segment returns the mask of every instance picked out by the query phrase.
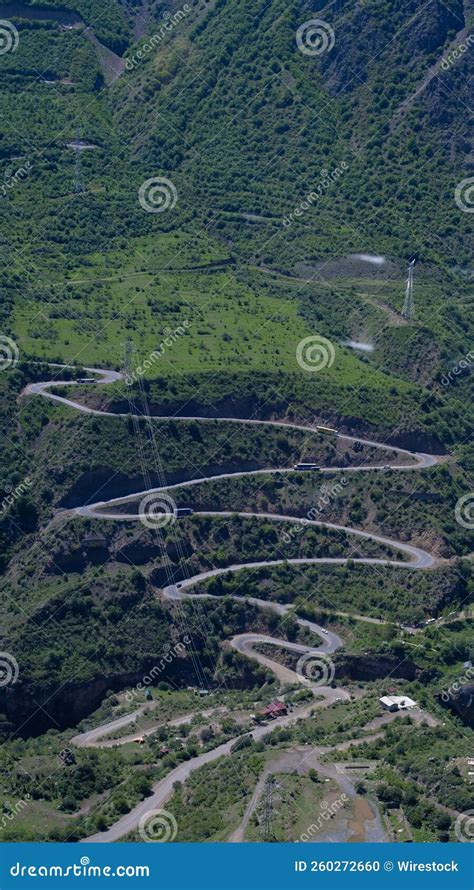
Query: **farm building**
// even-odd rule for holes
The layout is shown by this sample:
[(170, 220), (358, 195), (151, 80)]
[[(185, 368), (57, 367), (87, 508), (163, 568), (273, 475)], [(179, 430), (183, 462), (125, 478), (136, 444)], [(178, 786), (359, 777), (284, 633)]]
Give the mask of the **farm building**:
[(383, 708), (390, 711), (395, 711), (413, 708), (416, 707), (416, 702), (406, 696), (399, 696), (392, 695), (381, 697), (379, 701)]
[(274, 700), (268, 705), (266, 707), (259, 711), (259, 717), (265, 719), (269, 718), (271, 719), (275, 719), (278, 717), (283, 716), (287, 714), (287, 706), (285, 703), (278, 700)]

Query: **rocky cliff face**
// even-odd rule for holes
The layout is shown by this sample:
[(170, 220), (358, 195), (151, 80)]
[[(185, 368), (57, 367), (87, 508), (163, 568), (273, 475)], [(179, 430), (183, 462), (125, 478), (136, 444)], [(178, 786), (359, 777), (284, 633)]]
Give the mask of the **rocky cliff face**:
[[(383, 4), (385, 15), (376, 3), (362, 4), (349, 1), (325, 11), (337, 36), (332, 52), (323, 54), (321, 64), (326, 88), (333, 94), (358, 91), (363, 83), (395, 61), (402, 45), (404, 61), (413, 66), (433, 53), (441, 55), (448, 37), (462, 31), (465, 25), (465, 14), (463, 0), (453, 0), (449, 4), (436, 0), (429, 5), (429, 10), (425, 10), (417, 0), (406, 2), (395, 0)], [(403, 41), (397, 40), (403, 34)]]
[(455, 715), (459, 717), (464, 724), (474, 728), (474, 683), (471, 682), (464, 685), (457, 694), (451, 696), (447, 702), (441, 695), (439, 698), (440, 703), (449, 708)]
[[(18, 736), (29, 737), (39, 735), (53, 728), (75, 727), (77, 723), (93, 712), (100, 704), (106, 692), (110, 690), (118, 691), (143, 681), (143, 677), (156, 663), (156, 659), (147, 666), (145, 664), (139, 671), (119, 673), (98, 677), (89, 682), (80, 684), (68, 683), (56, 690), (44, 687), (40, 698), (37, 693), (26, 690), (19, 684), (0, 695), (0, 710), (17, 730)], [(173, 676), (173, 682), (181, 686), (196, 679), (186, 660), (180, 659), (173, 662), (168, 672), (164, 670), (161, 679), (165, 682)]]
[(371, 654), (360, 656), (343, 654), (335, 658), (337, 677), (346, 677), (353, 680), (374, 681), (388, 676), (395, 678), (410, 680), (416, 679), (419, 673), (419, 669), (416, 663), (407, 659), (400, 663), (400, 658)]

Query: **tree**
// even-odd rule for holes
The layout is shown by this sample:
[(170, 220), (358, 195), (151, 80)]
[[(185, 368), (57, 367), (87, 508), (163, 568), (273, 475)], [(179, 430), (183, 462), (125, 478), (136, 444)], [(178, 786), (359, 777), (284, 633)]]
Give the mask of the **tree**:
[(446, 813), (439, 813), (435, 819), (435, 825), (438, 830), (443, 831), (448, 831), (451, 826), (451, 817)]
[(120, 814), (124, 814), (130, 811), (130, 806), (128, 802), (125, 797), (121, 796), (116, 799), (114, 803), (116, 812)]
[(210, 741), (214, 736), (214, 734), (211, 728), (206, 727), (201, 730), (200, 734), (200, 738), (203, 743), (206, 743)]
[(72, 813), (77, 810), (77, 803), (76, 799), (72, 796), (65, 796), (59, 808), (65, 812)]

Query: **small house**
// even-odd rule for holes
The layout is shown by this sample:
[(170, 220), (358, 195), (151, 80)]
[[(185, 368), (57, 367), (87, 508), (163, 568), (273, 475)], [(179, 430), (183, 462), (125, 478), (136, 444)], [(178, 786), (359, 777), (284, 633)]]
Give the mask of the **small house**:
[(397, 696), (391, 695), (381, 697), (379, 701), (383, 708), (392, 712), (395, 712), (399, 710), (404, 710), (416, 707), (416, 702), (407, 696)]
[(276, 719), (287, 714), (287, 705), (283, 702), (278, 700), (274, 700), (268, 705), (259, 711), (260, 718), (267, 719)]

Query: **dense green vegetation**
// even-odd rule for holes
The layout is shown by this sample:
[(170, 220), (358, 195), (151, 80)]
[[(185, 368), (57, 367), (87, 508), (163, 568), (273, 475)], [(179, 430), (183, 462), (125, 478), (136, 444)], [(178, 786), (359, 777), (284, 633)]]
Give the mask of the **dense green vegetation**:
[[(190, 502), (196, 510), (243, 510), (291, 515), (373, 530), (388, 537), (402, 536), (421, 543), (429, 534), (433, 543), (431, 549), (443, 556), (462, 555), (470, 552), (470, 532), (455, 521), (455, 504), (469, 486), (469, 475), (460, 472), (457, 466), (444, 465), (419, 473), (407, 472), (405, 476), (395, 471), (336, 474), (330, 476), (296, 473), (288, 475), (247, 477), (206, 482), (191, 489), (175, 489), (175, 499)], [(383, 453), (358, 452), (353, 450), (337, 460), (337, 466), (372, 465), (400, 462), (392, 455), (383, 457)], [(323, 466), (330, 466), (335, 457), (330, 445), (324, 450)]]
[[(63, 725), (72, 725), (91, 710), (110, 687), (121, 688), (125, 682), (133, 683), (159, 662), (167, 646), (177, 645), (188, 634), (191, 640), (169, 668), (165, 666), (163, 679), (172, 676), (177, 684), (193, 680), (203, 683), (223, 682), (239, 686), (261, 682), (265, 674), (259, 666), (234, 652), (221, 652), (221, 640), (251, 628), (277, 632), (284, 636), (290, 628), (285, 621), (247, 604), (226, 600), (219, 604), (201, 603), (185, 603), (177, 610), (159, 603), (154, 589), (139, 572), (122, 569), (120, 573), (107, 577), (83, 576), (81, 582), (61, 583), (37, 587), (39, 597), (43, 597), (29, 620), (25, 620), (25, 611), (21, 599), (15, 603), (8, 591), (4, 592), (4, 604), (16, 614), (8, 635), (8, 645), (22, 667), (22, 694), (1, 697), (1, 710), (7, 711), (4, 735), (25, 721), (24, 732), (28, 734), (49, 725), (51, 716)], [(33, 702), (40, 699), (49, 702), (41, 717)]]
[[(440, 6), (432, 22), (420, 16), (411, 32), (410, 67), (404, 64), (408, 49), (394, 37), (413, 4), (373, 4), (361, 14), (349, 4), (333, 14), (338, 40), (327, 58), (310, 58), (297, 51), (293, 38), (305, 4), (275, 1), (270, 8), (243, 0), (217, 3), (211, 11), (199, 2), (166, 39), (106, 90), (91, 47), (76, 29), (64, 31), (51, 21), (22, 22), (19, 50), (0, 59), (8, 88), (2, 100), (6, 118), (15, 120), (1, 151), (11, 179), (16, 159), (30, 157), (29, 133), (35, 132), (35, 153), (30, 174), (9, 190), (3, 211), (9, 228), (3, 286), (16, 309), (8, 324), (25, 354), (120, 364), (124, 337), (134, 338), (139, 365), (162, 339), (163, 331), (188, 318), (192, 326), (151, 372), (160, 378), (158, 403), (188, 402), (197, 385), (202, 403), (216, 404), (241, 392), (262, 411), (293, 405), (296, 410), (328, 410), (394, 429), (424, 429), (446, 442), (465, 436), (467, 418), (461, 406), (465, 375), (446, 388), (438, 382), (464, 355), (469, 312), (463, 277), (463, 238), (469, 215), (459, 212), (453, 225), (452, 171), (453, 152), (461, 179), (462, 119), (454, 121), (452, 93), (463, 102), (463, 61), (435, 81), (441, 97), (430, 86), (399, 121), (395, 113), (465, 21), (461, 2)], [(338, 344), (353, 336), (374, 339), (375, 352), (361, 357), (340, 349), (331, 371), (306, 379), (294, 365), (294, 350), (301, 337), (317, 330)], [(99, 10), (92, 1), (67, 4), (95, 26), (105, 43), (122, 52), (132, 33), (114, 1)], [(152, 175), (166, 175), (175, 183), (180, 199), (171, 214), (145, 214), (137, 200), (138, 185)], [(416, 324), (400, 326), (404, 263), (415, 250), (420, 260)], [(349, 168), (300, 219), (285, 229), (281, 220), (344, 159)], [(80, 154), (85, 193), (74, 197), (74, 152), (66, 147), (80, 126), (83, 140), (98, 147)], [(356, 251), (388, 254), (390, 262), (381, 272), (346, 259)], [(437, 139), (444, 127), (434, 112), (435, 104), (449, 104), (449, 152)], [(218, 121), (219, 138), (209, 138), (209, 121)], [(325, 116), (313, 127), (314, 108), (325, 107)], [(261, 268), (289, 271), (288, 277), (264, 274)], [(215, 393), (214, 371), (221, 371), (220, 400)], [(362, 70), (367, 83), (356, 86), (353, 71)], [(367, 65), (365, 47), (379, 46)], [(26, 266), (18, 262), (17, 247), (29, 257)], [(193, 74), (196, 70), (208, 72), (204, 82)], [(354, 29), (360, 34), (355, 46), (349, 37)], [(74, 82), (47, 85), (43, 79)], [(416, 384), (407, 390), (400, 376)], [(435, 391), (423, 388), (438, 380)], [(260, 372), (252, 381), (247, 370)]]
[(179, 825), (176, 841), (225, 841), (231, 829), (239, 821), (238, 816), (242, 814), (255, 786), (258, 775), (262, 767), (262, 757), (258, 754), (240, 753), (204, 767), (195, 774), (182, 786), (177, 786), (169, 805)]
[(292, 603), (309, 618), (341, 610), (390, 620), (413, 623), (441, 613), (466, 606), (472, 601), (472, 580), (469, 563), (457, 569), (445, 569), (423, 573), (385, 567), (383, 573), (375, 567), (350, 564), (342, 567), (314, 566), (282, 566), (277, 569), (265, 568), (258, 571), (244, 571), (236, 575), (221, 576), (200, 584), (198, 590), (220, 595), (242, 593), (260, 598)]
[[(273, 757), (295, 745), (329, 746), (328, 761), (365, 759), (357, 793), (380, 806), (388, 832), (401, 823), (403, 840), (453, 840), (453, 814), (469, 809), (465, 761), (472, 748), (472, 713), (441, 693), (464, 682), (473, 656), (469, 612), (473, 592), (469, 531), (455, 509), (472, 491), (472, 378), (469, 213), (463, 212), (456, 189), (468, 176), (468, 52), (444, 70), (440, 62), (474, 25), (472, 9), (460, 0), (435, 0), (426, 7), (413, 0), (342, 0), (334, 5), (297, 0), (198, 0), (182, 15), (178, 1), (123, 4), (117, 0), (25, 0), (12, 19), (19, 45), (0, 55), (2, 133), (0, 137), (0, 345), (18, 349), (19, 362), (0, 361), (0, 578), (1, 648), (18, 663), (18, 682), (0, 685), (0, 796), (4, 839), (76, 840), (108, 827), (150, 793), (151, 785), (180, 763), (235, 737), (232, 755), (210, 764), (175, 789), (169, 805), (180, 826), (176, 840), (226, 840)], [(334, 655), (336, 681), (351, 692), (351, 700), (338, 702), (256, 743), (250, 742), (251, 713), (279, 694), (307, 706), (308, 690), (281, 689), (274, 675), (228, 645), (234, 634), (259, 632), (315, 645), (313, 634), (297, 625), (296, 615), (327, 625), (343, 638), (343, 648)], [(79, 517), (70, 511), (86, 503), (223, 473), (293, 467), (301, 459), (332, 467), (391, 464), (393, 453), (301, 430), (232, 422), (238, 418), (318, 423), (386, 443), (447, 456), (442, 464), (419, 472), (374, 471), (332, 476), (293, 473), (245, 476), (171, 490), (178, 506), (233, 513), (230, 517), (188, 516), (158, 531), (134, 522)], [(130, 712), (125, 690), (136, 685), (186, 635), (191, 641), (160, 671), (142, 727), (148, 738), (116, 748), (74, 748), (73, 733)], [(356, 564), (358, 556), (403, 558), (390, 548), (337, 531), (234, 515), (234, 510), (326, 520), (414, 543), (440, 558), (430, 571)], [(280, 776), (280, 813), (271, 838), (261, 830), (259, 802), (247, 831), (250, 840), (295, 840), (322, 798), (317, 774), (292, 775)], [(31, 381), (86, 378), (84, 365), (124, 370), (134, 384), (58, 386), (56, 392), (120, 416), (93, 416), (24, 392)], [(389, 681), (415, 698), (430, 716), (429, 726), (398, 719), (356, 749), (336, 751), (335, 746), (365, 736)], [(214, 596), (173, 602), (162, 597), (163, 587), (205, 570), (261, 560), (283, 561), (278, 567), (218, 575), (193, 591)], [(299, 51), (297, 27), (317, 14), (327, 18), (335, 44), (319, 56)], [(320, 370), (303, 368), (296, 355), (301, 340), (326, 337), (334, 353)], [(154, 177), (164, 178), (171, 207), (145, 207), (138, 189)], [(407, 262), (415, 256), (415, 318), (402, 317)], [(348, 565), (290, 566), (286, 559), (348, 556)], [(201, 686), (218, 712), (207, 725), (201, 701), (191, 687)], [(247, 596), (293, 607), (285, 617), (247, 601)], [(280, 649), (274, 659), (295, 668), (296, 652)], [(168, 721), (197, 709), (179, 731)], [(75, 754), (69, 763), (60, 753), (71, 746)], [(117, 510), (138, 511), (134, 501)]]
[(469, 755), (469, 743), (462, 731), (451, 728), (447, 729), (443, 727), (432, 729), (425, 727), (403, 732), (402, 738), (398, 727), (389, 728), (384, 739), (364, 746), (357, 751), (357, 756), (372, 759), (382, 764), (377, 769), (372, 778), (382, 780), (376, 787), (378, 797), (386, 806), (397, 807), (402, 804), (407, 818), (415, 830), (415, 840), (442, 840), (455, 839), (454, 834), (449, 835), (449, 829), (454, 827), (450, 811), (464, 812), (469, 806), (471, 795), (457, 765)]

